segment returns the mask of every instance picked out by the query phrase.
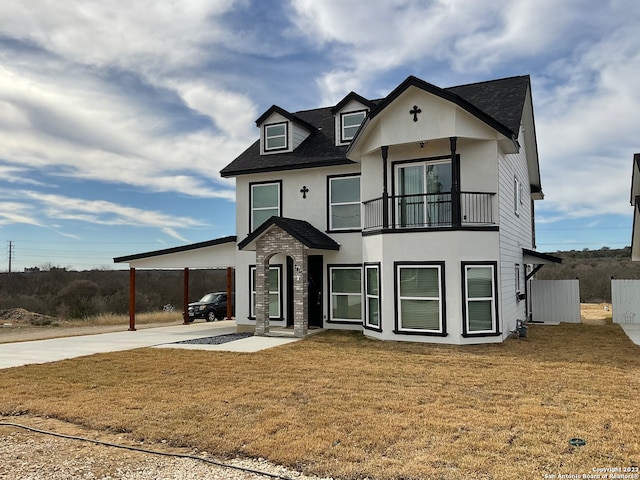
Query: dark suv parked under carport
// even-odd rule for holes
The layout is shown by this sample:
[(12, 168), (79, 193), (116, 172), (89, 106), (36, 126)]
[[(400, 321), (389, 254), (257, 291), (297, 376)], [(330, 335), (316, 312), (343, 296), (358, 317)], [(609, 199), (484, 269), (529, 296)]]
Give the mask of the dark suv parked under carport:
[[(208, 322), (216, 320), (221, 320), (225, 318), (227, 314), (227, 308), (228, 298), (226, 292), (216, 292), (212, 293), (208, 293), (202, 297), (199, 301), (195, 302), (189, 303), (188, 308), (188, 316), (189, 322), (193, 322), (197, 318), (203, 318)], [(232, 311), (232, 315), (235, 315), (234, 295), (232, 294), (231, 299)]]

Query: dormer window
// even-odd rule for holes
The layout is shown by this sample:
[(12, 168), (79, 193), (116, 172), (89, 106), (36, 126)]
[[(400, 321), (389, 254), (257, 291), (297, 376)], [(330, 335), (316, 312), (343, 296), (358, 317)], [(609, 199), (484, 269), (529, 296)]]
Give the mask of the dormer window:
[(366, 110), (361, 110), (363, 111), (351, 112), (341, 114), (341, 143), (347, 142), (352, 140), (361, 124), (366, 116), (367, 112)]
[(264, 126), (264, 151), (282, 150), (288, 148), (288, 123), (286, 122), (278, 123)]

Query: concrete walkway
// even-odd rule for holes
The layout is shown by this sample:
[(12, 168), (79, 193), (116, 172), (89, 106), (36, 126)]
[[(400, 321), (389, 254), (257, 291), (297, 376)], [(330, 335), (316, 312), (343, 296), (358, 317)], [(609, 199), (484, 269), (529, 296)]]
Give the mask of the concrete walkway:
[(622, 328), (629, 337), (636, 345), (640, 345), (640, 324), (619, 324)]
[(217, 351), (252, 352), (285, 344), (299, 340), (293, 337), (250, 337), (218, 345), (186, 344), (174, 344), (176, 342), (214, 336), (236, 333), (236, 321), (228, 320), (218, 322), (168, 326), (164, 327), (141, 329), (134, 331), (125, 330), (116, 332), (13, 343), (0, 344), (0, 369), (32, 364), (39, 364), (100, 353), (113, 352), (147, 347), (193, 349)]

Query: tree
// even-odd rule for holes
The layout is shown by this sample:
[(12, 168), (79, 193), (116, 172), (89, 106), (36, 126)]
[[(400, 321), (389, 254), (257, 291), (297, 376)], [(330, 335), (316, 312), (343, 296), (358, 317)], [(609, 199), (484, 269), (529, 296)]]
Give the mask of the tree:
[(60, 290), (58, 297), (62, 304), (65, 308), (67, 316), (71, 318), (84, 318), (96, 314), (98, 309), (95, 301), (99, 290), (98, 285), (94, 282), (87, 280), (74, 280), (65, 287)]

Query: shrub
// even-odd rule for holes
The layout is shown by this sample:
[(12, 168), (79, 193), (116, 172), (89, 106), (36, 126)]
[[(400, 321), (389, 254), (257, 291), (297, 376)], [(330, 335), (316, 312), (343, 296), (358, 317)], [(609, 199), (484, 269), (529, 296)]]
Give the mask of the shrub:
[(96, 298), (99, 288), (96, 283), (88, 280), (74, 280), (65, 287), (60, 290), (58, 297), (63, 305), (66, 307), (66, 315), (70, 318), (84, 318), (96, 314), (98, 310), (97, 305)]

